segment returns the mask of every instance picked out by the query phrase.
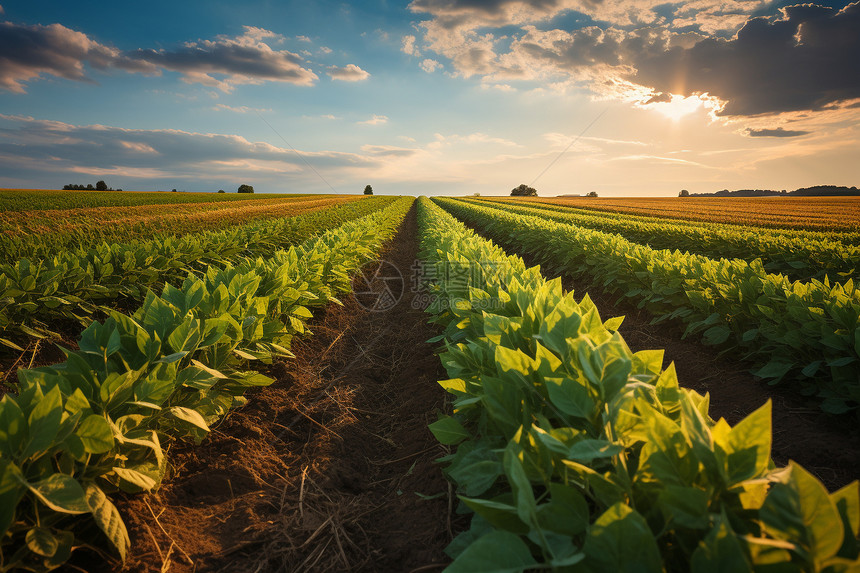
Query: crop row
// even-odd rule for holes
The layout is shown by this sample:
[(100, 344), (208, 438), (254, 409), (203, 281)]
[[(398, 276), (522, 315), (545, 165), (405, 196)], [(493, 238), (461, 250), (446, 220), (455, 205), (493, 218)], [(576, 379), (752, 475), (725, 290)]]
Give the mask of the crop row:
[(412, 201), (407, 198), (394, 201), (385, 208), (313, 238), (298, 246), (261, 256), (255, 253), (219, 268), (211, 267), (201, 275), (189, 274), (179, 288), (165, 284), (160, 297), (149, 291), (139, 309), (129, 316), (113, 310), (105, 322), (94, 322), (82, 332), (78, 351), (68, 351), (65, 363), (19, 372), (19, 395), (4, 395), (0, 407), (0, 572), (14, 569), (49, 570), (67, 560), (74, 546), (105, 546), (104, 539), (124, 559), (129, 542), (124, 522), (109, 497), (112, 493), (156, 490), (166, 472), (166, 443), (175, 439), (202, 440), (212, 423), (247, 400), (243, 395), (249, 388), (269, 385), (274, 380), (252, 369), (252, 365), (288, 355), (292, 337), (303, 332), (312, 306), (323, 305), (350, 288), (350, 275), (371, 258), (401, 222)]
[(552, 199), (542, 198), (537, 201), (591, 210), (687, 220), (737, 224), (816, 231), (845, 231), (857, 234), (860, 229), (860, 210), (856, 197), (827, 198), (823, 197), (806, 197), (722, 198), (559, 198)]
[(307, 196), (307, 194), (257, 194), (253, 195), (232, 193), (195, 193), (88, 191), (42, 190), (0, 189), (0, 211), (22, 211), (123, 206), (134, 206), (152, 204), (166, 204), (175, 205), (189, 203), (201, 203), (243, 201), (251, 199), (261, 201)]
[(366, 215), (391, 203), (394, 198), (374, 198), (348, 203), (294, 217), (258, 221), (225, 229), (178, 237), (169, 236), (128, 243), (104, 243), (88, 248), (68, 249), (40, 261), (22, 259), (13, 264), (0, 264), (0, 344), (19, 351), (25, 340), (59, 337), (51, 328), (71, 321), (84, 326), (100, 312), (119, 306), (134, 307), (143, 299), (148, 289), (160, 290), (165, 283), (179, 284), (189, 271), (201, 271), (209, 265), (222, 266), (250, 255), (265, 256), (306, 239), (312, 235), (338, 226), (349, 220)]
[(657, 250), (628, 241), (620, 236), (449, 199), (435, 199), (455, 216), (486, 233), (502, 245), (530, 255), (553, 271), (585, 277), (596, 284), (635, 299), (659, 319), (678, 318), (688, 323), (687, 333), (701, 332), (705, 343), (740, 348), (752, 360), (763, 365), (755, 374), (775, 384), (787, 376), (800, 382), (805, 393), (819, 395), (823, 410), (834, 413), (856, 410), (860, 404), (860, 291), (850, 279), (843, 284), (825, 281), (793, 282), (784, 276), (767, 273), (758, 260), (748, 263), (739, 259), (714, 259), (677, 251)]
[(312, 196), (263, 201), (220, 202), (167, 205), (162, 204), (133, 207), (113, 207), (67, 210), (31, 211), (0, 213), (0, 260), (9, 261), (25, 258), (32, 260), (44, 258), (60, 250), (76, 247), (88, 247), (104, 242), (126, 242), (136, 239), (147, 239), (156, 236), (181, 236), (266, 219), (287, 217), (356, 200), (358, 196)]
[(680, 250), (715, 258), (739, 258), (749, 261), (760, 258), (768, 272), (785, 274), (794, 280), (821, 279), (828, 275), (833, 281), (860, 276), (860, 246), (843, 243), (838, 240), (810, 237), (808, 233), (798, 234), (774, 233), (764, 229), (752, 229), (729, 225), (698, 225), (676, 220), (663, 220), (623, 215), (606, 215), (592, 211), (576, 210), (544, 204), (489, 201), (484, 200), (479, 203), (518, 213), (542, 217), (555, 221), (611, 233), (616, 233), (633, 242), (644, 244), (656, 249)]
[(448, 573), (504, 571), (510, 573), (541, 569), (576, 572), (624, 571), (651, 572), (851, 571), (860, 566), (857, 541), (860, 528), (860, 491), (857, 481), (830, 495), (819, 481), (796, 463), (777, 470), (771, 459), (770, 401), (735, 426), (708, 417), (709, 398), (679, 386), (673, 364), (663, 371), (663, 351), (651, 350), (632, 353), (617, 330), (622, 319), (602, 321), (587, 294), (578, 304), (559, 279), (545, 280), (537, 267), (527, 269), (523, 261), (474, 233), (427, 199), (418, 199), (423, 259), (435, 267), (429, 287), (437, 298), (430, 310), (444, 330), (445, 351), (440, 356), (451, 379), (439, 383), (454, 396), (454, 416), (443, 416), (430, 427), (441, 442), (458, 448), (444, 460), (446, 474), (456, 483), (463, 510), (474, 512), (470, 530), (458, 536), (446, 550), (454, 559)]

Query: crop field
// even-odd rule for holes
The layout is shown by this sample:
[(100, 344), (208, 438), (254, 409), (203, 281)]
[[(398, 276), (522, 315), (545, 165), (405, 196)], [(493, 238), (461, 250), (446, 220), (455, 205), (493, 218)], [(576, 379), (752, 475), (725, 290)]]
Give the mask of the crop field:
[(0, 571), (47, 571), (60, 567), (88, 571), (408, 571), (488, 572), (860, 571), (860, 233), (860, 202), (855, 199), (533, 199), (314, 195), (242, 196), (222, 194), (0, 191)]
[(781, 197), (741, 198), (703, 197), (667, 198), (617, 198), (562, 197), (558, 198), (525, 198), (516, 200), (613, 213), (619, 213), (686, 220), (766, 227), (826, 231), (853, 232), (860, 231), (860, 214), (856, 198), (814, 197)]

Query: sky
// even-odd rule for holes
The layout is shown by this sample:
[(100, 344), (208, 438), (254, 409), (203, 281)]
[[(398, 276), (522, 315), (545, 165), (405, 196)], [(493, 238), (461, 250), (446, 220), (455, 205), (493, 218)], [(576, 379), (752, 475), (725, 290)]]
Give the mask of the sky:
[(111, 187), (132, 190), (235, 191), (240, 184), (252, 184), (258, 192), (360, 193), (370, 183), (377, 194), (460, 194), (504, 195), (523, 182), (545, 196), (596, 192), (601, 196), (675, 196), (682, 188), (694, 193), (731, 189), (792, 189), (821, 184), (860, 186), (860, 4), (749, 0), (697, 0), (673, 3), (662, 0), (370, 0), (358, 3), (273, 1), (91, 2), (0, 0), (0, 188), (61, 188), (64, 184), (105, 182)]

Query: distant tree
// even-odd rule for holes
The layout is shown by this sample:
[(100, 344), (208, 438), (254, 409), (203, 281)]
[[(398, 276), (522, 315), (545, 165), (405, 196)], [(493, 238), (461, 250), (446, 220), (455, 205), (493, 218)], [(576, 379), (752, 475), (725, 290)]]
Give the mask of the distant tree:
[(685, 189), (684, 189), (679, 192), (679, 197), (689, 197), (690, 195), (689, 191)]
[(108, 186), (104, 180), (100, 180), (95, 184), (95, 189), (99, 191), (104, 191), (108, 190)]
[(479, 197), (480, 195), (480, 193), (478, 192), (476, 192), (474, 193), (473, 194), (474, 197)]
[(238, 187), (238, 193), (254, 193), (254, 187), (246, 184), (243, 184)]
[(226, 192), (222, 189), (217, 191), (219, 192), (217, 193), (224, 193)]
[(373, 191), (372, 186), (368, 184), (364, 189), (364, 195), (373, 195)]
[(510, 194), (512, 196), (537, 196), (537, 190), (525, 184), (521, 184), (512, 190)]
[(173, 188), (171, 192), (175, 192), (173, 193), (177, 192), (177, 189), (176, 188)]
[(87, 184), (87, 185), (86, 189), (89, 190), (94, 190), (94, 188), (92, 184)]
[(596, 191), (592, 191), (588, 193), (587, 192), (586, 197), (598, 197), (598, 193)]
[(121, 192), (124, 191), (120, 188), (117, 188), (116, 190), (117, 192)]

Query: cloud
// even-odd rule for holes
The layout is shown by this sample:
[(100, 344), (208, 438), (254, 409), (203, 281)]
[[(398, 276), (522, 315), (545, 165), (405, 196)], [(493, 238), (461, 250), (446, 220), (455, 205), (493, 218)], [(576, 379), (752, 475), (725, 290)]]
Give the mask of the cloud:
[(665, 51), (643, 50), (635, 62), (636, 72), (630, 79), (659, 91), (683, 94), (707, 93), (725, 102), (725, 106), (716, 113), (725, 116), (748, 116), (805, 110), (821, 110), (827, 105), (860, 97), (860, 58), (845, 55), (860, 53), (860, 1), (838, 11), (824, 6), (802, 5), (783, 8), (781, 19), (754, 18), (748, 21), (733, 39), (707, 38), (688, 48), (672, 48)]
[(334, 80), (353, 82), (365, 80), (370, 77), (369, 73), (358, 66), (354, 64), (349, 64), (344, 67), (340, 68), (336, 66), (330, 66), (328, 69), (328, 75)]
[(371, 155), (379, 157), (407, 157), (412, 156), (419, 152), (419, 150), (412, 148), (405, 148), (393, 146), (381, 145), (368, 145), (370, 144), (361, 146), (361, 150)]
[[(43, 173), (73, 173), (110, 174), (141, 178), (190, 178), (247, 177), (259, 170), (271, 173), (305, 173), (306, 166), (293, 150), (258, 141), (250, 141), (236, 134), (198, 133), (169, 129), (144, 130), (98, 125), (81, 126), (60, 122), (0, 114), (0, 172), (27, 169), (31, 178), (44, 177)], [(374, 166), (379, 164), (373, 158), (353, 153), (301, 150), (301, 154), (319, 170), (339, 170)]]
[(524, 147), (513, 141), (507, 139), (496, 137), (480, 132), (476, 132), (465, 136), (457, 134), (445, 135), (438, 133), (435, 134), (435, 141), (428, 144), (428, 148), (433, 149), (438, 149), (456, 144), (491, 144), (509, 147)]
[(363, 121), (357, 122), (357, 125), (379, 125), (386, 124), (389, 119), (387, 116), (374, 114), (371, 119)]
[[(229, 92), (238, 84), (260, 84), (267, 81), (284, 82), (307, 86), (312, 85), (319, 78), (310, 70), (302, 66), (303, 59), (298, 55), (285, 50), (274, 50), (263, 40), (283, 38), (265, 29), (245, 26), (243, 35), (237, 37), (217, 36), (215, 40), (202, 40), (186, 43), (182, 47), (168, 50), (141, 49), (126, 53), (125, 57), (136, 62), (141, 62), (156, 68), (179, 72), (187, 83), (199, 83)], [(116, 67), (125, 68), (124, 64), (120, 61)]]
[[(762, 17), (769, 4), (762, 0), (695, 0), (685, 3), (667, 3), (663, 0), (642, 0), (624, 3), (589, 0), (412, 0), (411, 10), (431, 16), (420, 24), (426, 48), (450, 60), (455, 75), (466, 78), (480, 76), (485, 82), (540, 81), (570, 89), (584, 87), (599, 96), (650, 104), (673, 102), (672, 96), (702, 96), (716, 116), (745, 117), (807, 110), (824, 111), (837, 104), (860, 98), (860, 58), (844, 56), (860, 52), (860, 1), (839, 9), (809, 4), (786, 7)], [(553, 26), (563, 21), (553, 18), (580, 13), (594, 20), (577, 19), (564, 30)]]
[(402, 37), (402, 44), (401, 51), (406, 54), (411, 56), (420, 57), (420, 51), (415, 47), (416, 37), (413, 35), (407, 35)]
[(331, 54), (333, 51), (332, 49), (326, 46), (321, 46), (319, 49), (320, 54), (325, 55)]
[(770, 129), (766, 128), (759, 129), (749, 128), (745, 130), (745, 134), (751, 137), (771, 137), (784, 138), (797, 137), (813, 133), (809, 131), (795, 130), (786, 130), (780, 127)]
[(302, 42), (310, 43), (313, 41), (307, 36), (301, 35), (296, 37), (296, 40)]
[(77, 32), (59, 24), (25, 26), (3, 21), (0, 25), (0, 87), (16, 93), (25, 93), (24, 83), (45, 74), (77, 81), (91, 81), (85, 73), (84, 64), (88, 63), (91, 67), (103, 70), (107, 68), (120, 57), (119, 51), (91, 40), (84, 34)]
[(443, 67), (437, 60), (427, 58), (421, 62), (420, 66), (424, 71), (428, 73), (432, 73), (439, 69)]
[(85, 65), (98, 70), (120, 69), (129, 72), (157, 75), (166, 70), (181, 73), (183, 81), (211, 86), (228, 92), (239, 84), (260, 84), (268, 81), (292, 83), (298, 85), (313, 85), (318, 78), (311, 70), (305, 67), (300, 56), (285, 50), (274, 50), (265, 42), (283, 40), (282, 36), (261, 28), (245, 26), (243, 35), (235, 37), (218, 36), (213, 40), (197, 40), (172, 49), (141, 49), (124, 52), (91, 39), (86, 35), (58, 24), (26, 26), (6, 22), (0, 24), (0, 87), (18, 93), (25, 93), (25, 83), (44, 75), (79, 81), (92, 81), (85, 72)]
[(252, 112), (270, 112), (273, 111), (269, 108), (253, 108), (246, 106), (231, 106), (224, 104), (216, 104), (212, 109), (216, 111), (227, 111), (242, 114)]
[(413, 0), (408, 7), (414, 12), (432, 16), (432, 25), (451, 30), (473, 30), (484, 28), (513, 26), (539, 22), (551, 22), (553, 18), (568, 14), (579, 14), (587, 16), (592, 20), (619, 26), (665, 25), (677, 28), (697, 28), (708, 33), (721, 32), (733, 32), (744, 23), (749, 16), (769, 4), (768, 0), (695, 0), (683, 3), (668, 3), (664, 0), (638, 0), (631, 2), (608, 2), (600, 0)]

